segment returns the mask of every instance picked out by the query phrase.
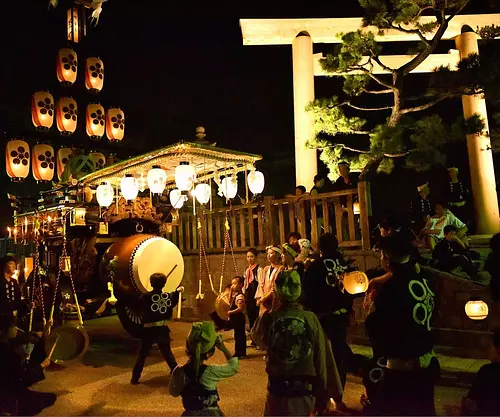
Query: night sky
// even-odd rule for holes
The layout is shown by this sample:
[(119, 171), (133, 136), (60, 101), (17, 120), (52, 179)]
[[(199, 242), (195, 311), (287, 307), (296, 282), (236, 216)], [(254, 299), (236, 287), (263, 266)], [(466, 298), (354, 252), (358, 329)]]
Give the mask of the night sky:
[[(126, 118), (126, 137), (122, 145), (131, 155), (183, 140), (192, 140), (197, 125), (205, 126), (208, 140), (215, 141), (222, 147), (262, 154), (265, 159), (260, 168), (269, 175), (267, 194), (281, 195), (294, 189), (293, 146), (293, 112), (291, 46), (243, 46), (239, 18), (322, 17), (343, 17), (362, 16), (357, 0), (301, 2), (296, 6), (289, 2), (258, 2), (261, 6), (239, 1), (225, 2), (191, 2), (109, 0), (105, 3), (98, 26), (89, 25), (85, 44), (79, 52), (80, 65), (77, 85), (67, 91), (58, 85), (55, 69), (55, 61), (57, 50), (68, 45), (65, 30), (65, 5), (63, 0), (57, 9), (47, 9), (48, 0), (15, 1), (3, 3), (0, 15), (0, 31), (2, 38), (0, 93), (0, 132), (4, 140), (21, 135), (33, 145), (37, 139), (43, 139), (31, 124), (30, 103), (32, 92), (48, 88), (56, 98), (66, 94), (76, 97), (80, 107), (79, 131), (84, 132), (82, 112), (87, 101), (99, 100), (104, 107), (119, 106), (124, 110)], [(82, 89), (84, 56), (99, 56), (105, 63), (105, 80), (103, 92), (95, 98)], [(33, 193), (37, 188), (28, 182), (23, 187), (11, 185), (2, 166), (2, 188), (18, 194)], [(316, 96), (334, 95), (336, 85), (332, 80), (316, 80)], [(62, 140), (54, 125), (46, 139), (55, 141), (58, 145), (79, 143), (79, 136)], [(7, 201), (4, 193), (0, 198), (1, 228), (7, 225), (9, 215)], [(327, 45), (315, 45), (315, 52), (329, 50)], [(464, 12), (490, 11), (482, 6)]]

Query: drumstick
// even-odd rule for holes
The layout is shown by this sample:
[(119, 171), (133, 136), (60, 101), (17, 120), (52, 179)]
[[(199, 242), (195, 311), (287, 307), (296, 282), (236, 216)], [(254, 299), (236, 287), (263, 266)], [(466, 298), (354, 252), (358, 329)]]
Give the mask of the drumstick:
[(177, 319), (180, 319), (181, 317), (181, 312), (182, 296), (182, 292), (180, 291), (179, 290), (178, 309)]
[(48, 360), (51, 360), (51, 358), (55, 350), (57, 344), (60, 338), (60, 335), (57, 335), (57, 337), (54, 343), (48, 356), (47, 357)]
[(177, 267), (178, 265), (176, 264), (172, 269), (166, 276), (166, 279), (168, 279), (168, 278), (173, 272)]

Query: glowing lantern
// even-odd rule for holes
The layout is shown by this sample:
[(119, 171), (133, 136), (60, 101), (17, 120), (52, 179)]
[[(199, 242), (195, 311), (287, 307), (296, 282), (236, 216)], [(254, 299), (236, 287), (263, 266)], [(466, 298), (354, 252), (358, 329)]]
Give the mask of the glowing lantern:
[(6, 146), (6, 169), (7, 173), (12, 180), (13, 181), (21, 181), (28, 176), (30, 167), (30, 152), (28, 143), (22, 140), (13, 139), (9, 141)]
[(368, 284), (369, 282), (367, 277), (365, 273), (360, 271), (352, 271), (354, 272), (347, 273), (343, 275), (343, 284), (344, 288), (348, 293), (353, 295), (358, 294), (365, 292), (368, 288)]
[(68, 97), (65, 97), (58, 100), (56, 107), (56, 117), (57, 127), (61, 134), (66, 135), (70, 135), (75, 132), (77, 125), (77, 118), (78, 110), (76, 101), (72, 98)]
[(57, 175), (59, 180), (61, 180), (63, 175), (63, 173), (71, 157), (72, 157), (73, 151), (71, 148), (60, 148), (57, 153)]
[(200, 204), (207, 204), (210, 199), (211, 193), (211, 189), (209, 184), (203, 183), (201, 183), (196, 185), (195, 190), (195, 194), (196, 198)]
[(32, 121), (35, 127), (40, 130), (46, 130), (53, 126), (54, 112), (54, 99), (52, 95), (48, 92), (44, 91), (38, 91), (40, 92), (35, 92), (32, 98), (32, 105), (31, 109), (32, 113)]
[(187, 162), (180, 162), (180, 165), (175, 168), (175, 180), (178, 190), (183, 191), (189, 191), (193, 186), (195, 178), (195, 171), (194, 167)]
[(94, 161), (95, 166), (95, 170), (99, 170), (103, 168), (106, 164), (106, 159), (105, 155), (99, 152), (91, 152), (89, 155), (90, 160)]
[(101, 207), (109, 207), (113, 202), (114, 196), (114, 192), (113, 188), (109, 182), (104, 182), (96, 188), (96, 195), (97, 201)]
[(122, 140), (124, 136), (125, 120), (124, 113), (121, 109), (115, 108), (111, 108), (107, 110), (106, 119), (106, 133), (109, 140), (114, 141), (118, 141)]
[(237, 193), (237, 181), (235, 176), (231, 177), (226, 177), (222, 179), (220, 187), (221, 187), (221, 191), (224, 197), (228, 198), (226, 199), (231, 199), (235, 197)]
[(75, 51), (69, 48), (64, 48), (59, 50), (57, 58), (56, 69), (58, 81), (67, 86), (71, 86), (76, 81), (77, 75), (78, 64), (77, 55)]
[(104, 66), (102, 60), (94, 57), (87, 58), (86, 63), (85, 83), (87, 90), (93, 93), (97, 93), (101, 91), (103, 87), (104, 77)]
[(86, 131), (88, 136), (94, 139), (100, 139), (104, 135), (105, 129), (105, 112), (103, 107), (99, 104), (90, 104), (87, 106), (86, 119)]
[(32, 153), (32, 165), (33, 175), (36, 181), (51, 181), (54, 175), (55, 159), (54, 150), (51, 145), (43, 144), (38, 144), (34, 146)]
[(126, 174), (121, 180), (121, 192), (123, 196), (126, 200), (133, 200), (137, 197), (138, 193), (138, 182), (136, 178), (134, 178), (132, 174)]
[(169, 196), (171, 205), (176, 209), (181, 209), (184, 203), (184, 201), (188, 198), (184, 195), (182, 195), (182, 193), (179, 189), (174, 189), (170, 191), (170, 195)]
[(473, 320), (482, 320), (487, 317), (489, 313), (489, 309), (487, 304), (483, 301), (479, 299), (472, 299), (466, 303), (465, 307), (465, 311), (468, 317)]
[(263, 173), (259, 171), (251, 171), (248, 175), (248, 186), (250, 190), (253, 194), (261, 194), (264, 188), (265, 183), (265, 179)]
[(359, 215), (360, 213), (360, 203), (358, 202), (354, 202), (353, 205), (353, 214), (355, 215)]
[(165, 188), (166, 184), (166, 172), (158, 166), (153, 166), (149, 171), (147, 175), (147, 180), (150, 191), (155, 194), (162, 194)]

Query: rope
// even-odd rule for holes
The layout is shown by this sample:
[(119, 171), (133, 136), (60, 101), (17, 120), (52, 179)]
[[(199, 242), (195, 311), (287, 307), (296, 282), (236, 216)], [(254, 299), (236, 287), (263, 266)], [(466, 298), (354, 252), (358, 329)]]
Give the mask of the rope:
[(211, 289), (215, 294), (215, 289), (213, 283), (212, 277), (210, 271), (207, 257), (205, 247), (203, 241), (202, 229), (201, 224), (201, 222), (198, 218), (198, 223), (200, 250), (200, 259), (199, 257), (200, 262), (199, 279), (201, 282), (202, 278), (202, 256), (204, 258), (210, 284), (211, 288)]

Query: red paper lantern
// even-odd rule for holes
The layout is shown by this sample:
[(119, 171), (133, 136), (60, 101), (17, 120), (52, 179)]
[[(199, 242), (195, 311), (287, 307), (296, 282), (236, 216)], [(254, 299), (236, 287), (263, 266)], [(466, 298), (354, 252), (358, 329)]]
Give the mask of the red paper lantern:
[(78, 62), (77, 55), (75, 51), (69, 48), (60, 49), (57, 56), (56, 69), (58, 81), (67, 86), (69, 86), (75, 83), (77, 76)]
[(124, 113), (121, 109), (117, 108), (111, 108), (107, 110), (106, 120), (106, 133), (109, 140), (114, 141), (120, 141), (123, 139), (124, 135), (125, 122)]
[(97, 93), (101, 91), (103, 87), (104, 77), (104, 65), (102, 59), (91, 57), (86, 59), (86, 66), (85, 81), (86, 87), (90, 92)]
[(91, 152), (89, 155), (89, 159), (93, 161), (95, 165), (95, 169), (98, 170), (103, 169), (106, 164), (106, 159), (105, 155), (99, 152)]
[(86, 119), (86, 127), (87, 135), (94, 139), (100, 139), (104, 135), (105, 129), (105, 112), (103, 107), (99, 104), (90, 104), (87, 106)]
[(14, 181), (21, 181), (28, 176), (30, 167), (30, 152), (28, 143), (22, 140), (14, 139), (8, 142), (6, 146), (6, 170), (9, 177)]
[(58, 150), (57, 157), (57, 175), (59, 180), (61, 180), (65, 168), (69, 161), (72, 156), (73, 152), (71, 148), (61, 148)]
[(78, 110), (76, 101), (72, 98), (68, 97), (64, 97), (58, 100), (56, 108), (56, 117), (57, 127), (60, 132), (65, 135), (70, 135), (74, 133), (76, 129), (77, 125), (77, 120)]
[(40, 91), (34, 93), (32, 100), (32, 120), (35, 127), (40, 130), (46, 130), (53, 126), (54, 112), (54, 98), (49, 92), (45, 91)]
[(54, 175), (55, 159), (54, 150), (51, 145), (43, 144), (38, 144), (34, 146), (32, 153), (33, 177), (38, 181), (51, 181)]

